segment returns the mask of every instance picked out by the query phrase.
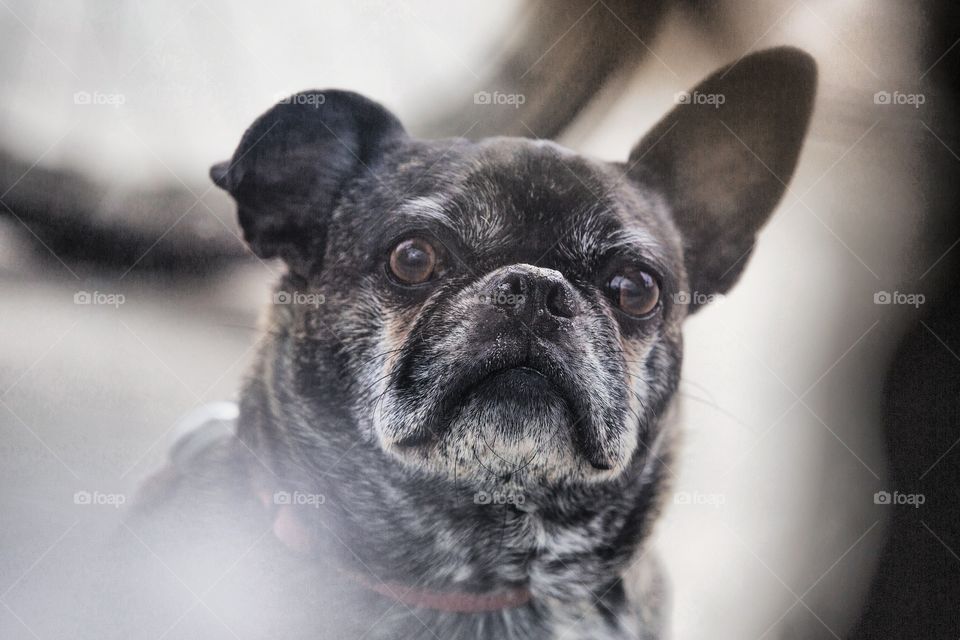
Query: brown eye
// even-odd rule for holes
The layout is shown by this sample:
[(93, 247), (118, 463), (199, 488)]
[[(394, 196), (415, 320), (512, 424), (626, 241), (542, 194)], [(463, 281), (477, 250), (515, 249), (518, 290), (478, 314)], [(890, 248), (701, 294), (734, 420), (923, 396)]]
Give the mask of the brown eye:
[(431, 244), (420, 238), (411, 238), (398, 243), (391, 252), (389, 259), (389, 266), (393, 275), (402, 283), (412, 285), (424, 283), (433, 275), (436, 264), (436, 252)]
[(624, 312), (632, 316), (644, 316), (656, 309), (660, 296), (660, 290), (656, 280), (648, 273), (641, 271), (637, 271), (626, 275), (616, 275), (610, 281), (608, 286), (612, 298)]

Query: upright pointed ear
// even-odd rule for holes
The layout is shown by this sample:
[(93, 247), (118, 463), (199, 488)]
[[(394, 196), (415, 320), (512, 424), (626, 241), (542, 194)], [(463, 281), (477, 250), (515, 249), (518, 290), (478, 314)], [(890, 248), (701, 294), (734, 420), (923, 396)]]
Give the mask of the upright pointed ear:
[(816, 89), (816, 64), (812, 58), (800, 50), (783, 47), (753, 53), (714, 73), (690, 92), (677, 94), (678, 106), (651, 130), (632, 151), (628, 162), (630, 178), (643, 186), (656, 189), (666, 198), (683, 239), (686, 269), (689, 277), (691, 311), (710, 295), (727, 291), (737, 280), (752, 250), (757, 231), (765, 223), (785, 191), (794, 170), (810, 120)]
[(239, 220), (247, 243), (260, 258), (280, 257), (298, 274), (305, 276), (322, 265), (329, 220), (344, 190), (350, 183), (371, 170), (385, 151), (406, 134), (397, 118), (379, 104), (352, 92), (329, 90), (298, 93), (282, 101), (257, 119), (246, 131), (231, 160), (214, 165), (209, 172), (213, 182), (231, 194), (237, 203)]

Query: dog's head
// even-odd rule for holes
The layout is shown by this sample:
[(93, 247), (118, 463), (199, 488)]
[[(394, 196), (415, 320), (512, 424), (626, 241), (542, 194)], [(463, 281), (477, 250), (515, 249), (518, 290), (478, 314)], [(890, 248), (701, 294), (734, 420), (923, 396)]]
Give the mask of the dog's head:
[(348, 91), (322, 91), (299, 93), (268, 111), (248, 129), (231, 161), (213, 167), (212, 179), (235, 198), (246, 240), (260, 258), (282, 258), (290, 269), (277, 290), (272, 330), (285, 335), (284, 350), (271, 365), (275, 401), (287, 405), (291, 423), (282, 428), (298, 442), (316, 442), (331, 422), (351, 424), (361, 438), (404, 469), (464, 481), (521, 476), (534, 483), (598, 483), (618, 478), (647, 456), (658, 435), (658, 422), (680, 378), (682, 320), (711, 296), (729, 290), (741, 273), (759, 230), (782, 195), (795, 166), (811, 112), (816, 78), (812, 59), (797, 50), (777, 49), (747, 56), (703, 81), (637, 144), (624, 163), (588, 159), (552, 143), (524, 139), (420, 140), (409, 137), (397, 119), (380, 105)]

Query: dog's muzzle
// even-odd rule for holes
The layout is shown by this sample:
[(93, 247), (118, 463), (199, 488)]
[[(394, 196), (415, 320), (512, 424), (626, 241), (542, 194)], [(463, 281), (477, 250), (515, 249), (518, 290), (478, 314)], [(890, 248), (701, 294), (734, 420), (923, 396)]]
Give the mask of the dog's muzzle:
[[(510, 453), (510, 447), (541, 450), (558, 449), (553, 461), (569, 467), (574, 456), (598, 471), (609, 471), (623, 462), (627, 379), (614, 322), (596, 311), (560, 272), (521, 263), (499, 268), (441, 304), (423, 311), (397, 361), (378, 419), (391, 446), (401, 449), (429, 447), (439, 442), (480, 440), (483, 449), (499, 448), (497, 453)], [(562, 455), (561, 448), (574, 449)]]

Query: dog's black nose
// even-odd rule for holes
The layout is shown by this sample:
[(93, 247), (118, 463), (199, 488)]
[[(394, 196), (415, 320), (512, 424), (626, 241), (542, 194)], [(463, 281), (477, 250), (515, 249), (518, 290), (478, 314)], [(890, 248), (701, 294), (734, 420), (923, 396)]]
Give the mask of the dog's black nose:
[(493, 282), (491, 300), (493, 304), (520, 319), (532, 321), (546, 314), (551, 317), (568, 319), (574, 317), (578, 312), (575, 294), (566, 279), (557, 271), (535, 267), (530, 265), (515, 265), (502, 269)]

